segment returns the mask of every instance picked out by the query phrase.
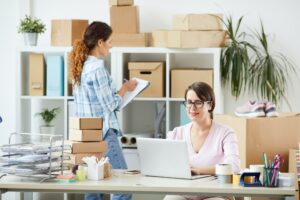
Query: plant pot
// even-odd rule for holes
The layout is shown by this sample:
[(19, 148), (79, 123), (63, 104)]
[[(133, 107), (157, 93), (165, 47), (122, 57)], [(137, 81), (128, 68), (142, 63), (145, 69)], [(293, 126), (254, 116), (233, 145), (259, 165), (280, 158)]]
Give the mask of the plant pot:
[(55, 127), (53, 126), (41, 126), (40, 129), (40, 133), (43, 134), (51, 134), (51, 135), (55, 134)]
[(25, 45), (34, 46), (36, 46), (37, 45), (38, 33), (25, 33), (23, 34), (24, 36)]

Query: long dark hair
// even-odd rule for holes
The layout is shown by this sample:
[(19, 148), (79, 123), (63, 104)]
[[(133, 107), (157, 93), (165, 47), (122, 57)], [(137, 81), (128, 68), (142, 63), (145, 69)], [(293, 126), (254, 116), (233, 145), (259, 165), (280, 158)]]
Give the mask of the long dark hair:
[(97, 21), (95, 21), (90, 24), (86, 29), (83, 36), (83, 39), (79, 40), (76, 40), (73, 45), (73, 48), (70, 54), (69, 61), (69, 62), (71, 69), (71, 76), (74, 85), (79, 84), (80, 84), (80, 80), (81, 74), (83, 67), (84, 62), (86, 59), (91, 50), (96, 46), (99, 40), (107, 41), (107, 39), (111, 36), (112, 32), (112, 28), (107, 24), (103, 22)]

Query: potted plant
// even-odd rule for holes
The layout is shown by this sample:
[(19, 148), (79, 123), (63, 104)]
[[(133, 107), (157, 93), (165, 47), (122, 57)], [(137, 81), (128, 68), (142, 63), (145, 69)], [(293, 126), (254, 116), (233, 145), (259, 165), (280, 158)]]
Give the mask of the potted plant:
[(37, 42), (37, 38), (39, 33), (44, 33), (46, 29), (46, 25), (45, 24), (41, 22), (41, 20), (28, 15), (25, 15), (25, 18), (20, 20), (20, 24), (18, 28), (18, 32), (21, 33), (23, 33), (25, 42), (26, 45), (35, 46), (36, 46)]
[(57, 107), (50, 110), (48, 109), (43, 109), (43, 111), (35, 114), (37, 116), (41, 116), (44, 122), (44, 125), (41, 126), (40, 132), (43, 134), (54, 134), (55, 132), (55, 128), (51, 123), (56, 117), (60, 110), (60, 109), (61, 108)]

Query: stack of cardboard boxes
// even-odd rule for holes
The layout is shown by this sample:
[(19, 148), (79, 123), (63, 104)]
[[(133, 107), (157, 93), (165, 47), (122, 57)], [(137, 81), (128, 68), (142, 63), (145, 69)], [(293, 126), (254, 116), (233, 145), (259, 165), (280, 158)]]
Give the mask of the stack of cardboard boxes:
[(110, 18), (111, 26), (113, 30), (113, 46), (118, 47), (144, 47), (148, 46), (148, 33), (139, 33), (139, 11), (137, 6), (134, 6), (133, 0), (110, 0)]
[(180, 48), (203, 48), (220, 47), (225, 46), (225, 42), (226, 36), (225, 31), (223, 31), (222, 19), (222, 14), (187, 14), (183, 15), (175, 15), (173, 18), (173, 30), (158, 30), (153, 32), (153, 46), (159, 47)]
[(100, 160), (104, 155), (108, 148), (107, 142), (102, 141), (102, 118), (79, 118), (71, 117), (69, 125), (70, 128), (69, 133), (69, 139), (66, 143), (71, 145), (71, 151), (70, 160), (71, 164), (75, 165), (84, 163), (82, 160), (83, 157), (90, 156), (95, 156)]

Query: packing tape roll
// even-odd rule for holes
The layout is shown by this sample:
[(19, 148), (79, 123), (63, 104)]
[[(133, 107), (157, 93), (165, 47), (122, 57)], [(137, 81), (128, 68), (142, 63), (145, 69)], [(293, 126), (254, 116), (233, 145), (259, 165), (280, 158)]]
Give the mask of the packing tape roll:
[(218, 177), (218, 182), (221, 184), (228, 184), (232, 183), (232, 175), (217, 175)]
[(232, 175), (233, 173), (232, 165), (230, 164), (217, 164), (216, 167), (216, 175)]
[(233, 185), (238, 186), (240, 185), (240, 182), (241, 174), (233, 174), (233, 180), (232, 181)]

